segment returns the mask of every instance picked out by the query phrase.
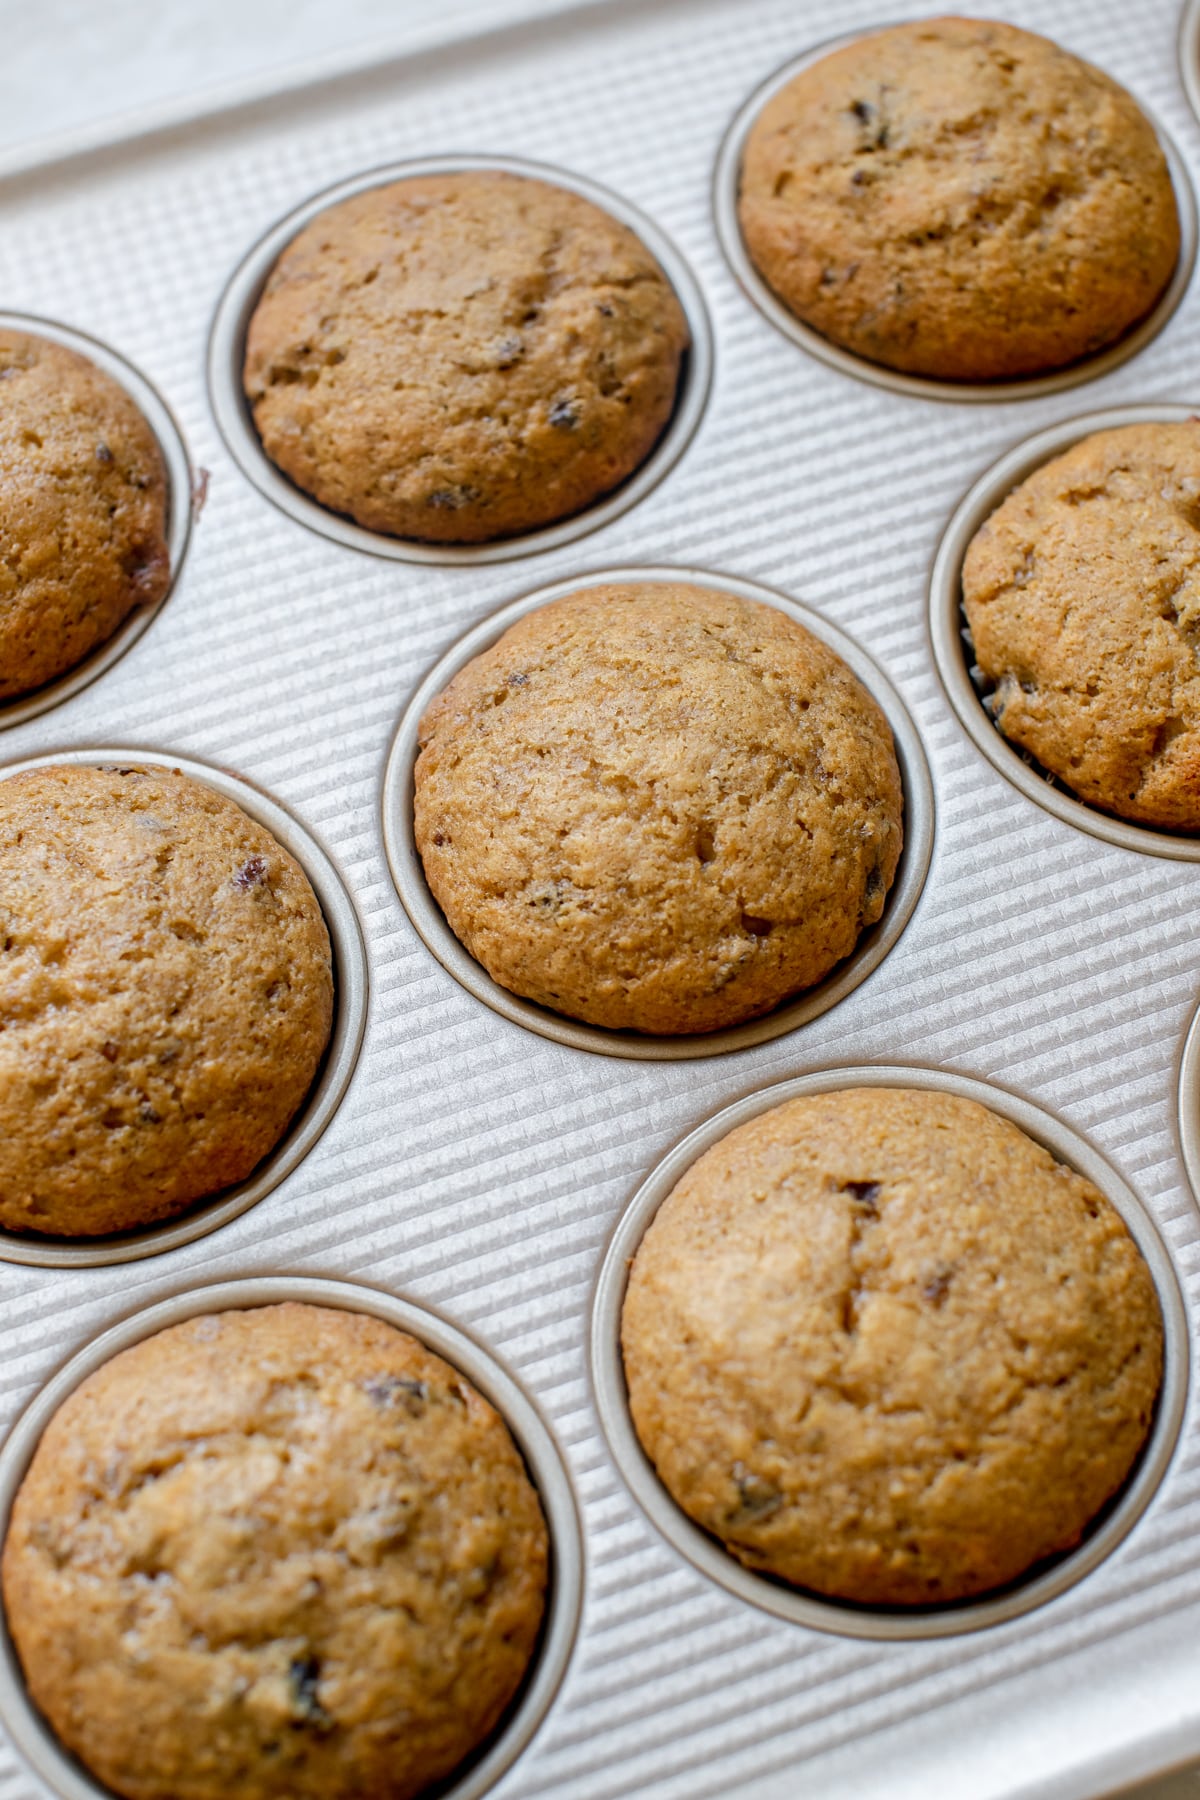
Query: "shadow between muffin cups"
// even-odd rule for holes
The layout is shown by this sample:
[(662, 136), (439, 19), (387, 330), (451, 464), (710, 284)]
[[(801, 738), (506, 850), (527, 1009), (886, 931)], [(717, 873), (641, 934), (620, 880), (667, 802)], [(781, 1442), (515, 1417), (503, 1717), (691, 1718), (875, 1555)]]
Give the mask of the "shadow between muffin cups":
[(169, 582), (163, 596), (151, 605), (137, 604), (112, 634), (69, 670), (35, 690), (0, 701), (0, 731), (28, 722), (74, 696), (114, 665), (138, 641), (173, 594), (179, 582), (190, 539), (194, 508), (194, 479), (190, 459), (180, 427), (168, 405), (141, 372), (101, 341), (52, 320), (11, 312), (0, 312), (0, 328), (43, 338), (85, 358), (126, 391), (151, 430), (162, 458), (167, 488), (166, 536), (169, 558)]
[(972, 485), (954, 512), (937, 548), (928, 588), (929, 629), (935, 665), (945, 693), (970, 738), (998, 772), (1029, 799), (1060, 820), (1108, 844), (1133, 851), (1186, 862), (1200, 862), (1200, 835), (1162, 831), (1108, 814), (1076, 797), (1066, 785), (1005, 737), (983, 707), (984, 684), (974, 678), (970, 636), (962, 603), (962, 566), (973, 537), (1006, 497), (1036, 470), (1090, 435), (1121, 426), (1148, 423), (1185, 423), (1196, 417), (1196, 407), (1163, 403), (1120, 406), (1058, 422), (1012, 447)]
[(713, 210), (716, 233), (726, 261), (743, 291), (771, 324), (798, 347), (840, 373), (910, 397), (961, 403), (1006, 402), (1040, 398), (1102, 377), (1138, 354), (1162, 331), (1179, 306), (1188, 287), (1196, 259), (1198, 235), (1196, 198), (1186, 163), (1170, 137), (1139, 97), (1137, 103), (1153, 128), (1168, 167), (1179, 219), (1181, 249), (1170, 281), (1152, 310), (1120, 339), (1095, 354), (1043, 375), (977, 383), (960, 382), (910, 374), (875, 363), (837, 344), (794, 315), (758, 272), (743, 241), (737, 210), (742, 160), (747, 137), (763, 107), (792, 79), (833, 52), (897, 23), (888, 18), (866, 30), (838, 34), (797, 56), (765, 80), (744, 103), (729, 126), (718, 150), (713, 179)]
[(334, 1013), (329, 1042), (308, 1095), (281, 1140), (244, 1181), (201, 1200), (180, 1214), (137, 1230), (96, 1237), (45, 1237), (0, 1229), (0, 1261), (50, 1268), (97, 1267), (138, 1260), (172, 1250), (213, 1232), (254, 1206), (291, 1174), (318, 1141), (340, 1105), (352, 1076), (365, 1031), (369, 980), (365, 943), (356, 908), (332, 859), (306, 828), (277, 800), (240, 777), (197, 759), (137, 747), (74, 748), (45, 753), (0, 767), (0, 780), (26, 771), (66, 764), (100, 766), (118, 763), (178, 770), (232, 801), (264, 828), (293, 856), (314, 889), (329, 935), (333, 957)]
[[(584, 1561), (578, 1506), (561, 1451), (541, 1412), (507, 1368), (472, 1337), (438, 1313), (382, 1290), (339, 1279), (280, 1275), (245, 1278), (189, 1290), (157, 1303), (104, 1330), (56, 1373), (16, 1421), (0, 1451), (0, 1544), (6, 1536), (13, 1502), (42, 1435), (55, 1412), (79, 1384), (113, 1356), (165, 1328), (202, 1315), (293, 1301), (368, 1314), (413, 1336), (460, 1371), (494, 1407), (512, 1433), (542, 1505), (551, 1545), (546, 1611), (538, 1643), (523, 1682), (497, 1727), (454, 1776), (428, 1790), (429, 1800), (480, 1800), (528, 1746), (553, 1702), (573, 1652), (582, 1603)], [(113, 1791), (96, 1781), (60, 1743), (29, 1697), (4, 1617), (0, 1612), (0, 1721), (29, 1765), (61, 1800), (111, 1800)]]
[[(654, 222), (633, 205), (598, 184), (554, 166), (516, 158), (465, 154), (415, 159), (375, 168), (322, 191), (285, 216), (256, 243), (233, 273), (219, 301), (210, 332), (207, 359), (210, 404), (226, 447), (251, 485), (283, 512), (319, 535), (353, 549), (401, 562), (469, 566), (508, 561), (557, 548), (611, 522), (643, 499), (675, 465), (692, 439), (706, 406), (713, 368), (713, 334), (702, 292), (686, 260)], [(628, 228), (659, 263), (685, 315), (691, 340), (682, 362), (673, 412), (649, 455), (623, 482), (580, 512), (522, 535), (463, 545), (399, 538), (369, 529), (319, 503), (290, 480), (265, 454), (241, 382), (249, 322), (277, 259), (304, 227), (330, 208), (363, 192), (408, 178), (468, 172), (499, 172), (542, 182), (584, 198)]]
[[(846, 1636), (879, 1641), (921, 1640), (957, 1635), (1001, 1625), (1061, 1595), (1099, 1566), (1122, 1542), (1152, 1502), (1174, 1454), (1185, 1413), (1189, 1386), (1188, 1324), (1177, 1276), (1155, 1222), (1130, 1185), (1098, 1151), (1066, 1124), (1023, 1097), (983, 1081), (926, 1066), (877, 1065), (826, 1068), (748, 1094), (710, 1117), (675, 1146), (636, 1190), (607, 1245), (594, 1289), (589, 1350), (593, 1391), (602, 1432), (623, 1479), (641, 1509), (669, 1544), (700, 1572), (738, 1598), (790, 1623)], [(1164, 1333), (1163, 1381), (1147, 1443), (1124, 1485), (1090, 1525), (1079, 1547), (1036, 1567), (1015, 1584), (979, 1598), (931, 1607), (873, 1607), (827, 1598), (747, 1568), (676, 1505), (642, 1447), (631, 1418), (620, 1341), (621, 1320), (630, 1266), (649, 1224), (684, 1173), (705, 1152), (736, 1127), (792, 1099), (852, 1087), (899, 1087), (944, 1092), (976, 1101), (1012, 1123), (1099, 1188), (1120, 1215), (1149, 1268), (1161, 1310)]]
[[(823, 1014), (862, 983), (897, 943), (920, 897), (932, 854), (934, 810), (932, 783), (920, 738), (898, 693), (871, 658), (841, 629), (793, 598), (753, 582), (694, 568), (653, 566), (593, 570), (543, 587), (516, 599), (474, 627), (439, 659), (410, 699), (402, 715), (385, 764), (381, 801), (384, 847), (397, 894), (421, 940), (458, 984), (503, 1017), (567, 1047), (636, 1060), (685, 1060), (728, 1053), (777, 1038)], [(679, 583), (710, 587), (784, 612), (838, 654), (881, 707), (893, 736), (904, 798), (902, 855), (879, 922), (862, 933), (855, 947), (825, 979), (762, 1016), (722, 1030), (691, 1035), (659, 1036), (589, 1025), (514, 994), (495, 982), (453, 933), (427, 883), (414, 835), (413, 798), (420, 721), (428, 705), (466, 664), (492, 644), (519, 618), (567, 594), (610, 583)]]

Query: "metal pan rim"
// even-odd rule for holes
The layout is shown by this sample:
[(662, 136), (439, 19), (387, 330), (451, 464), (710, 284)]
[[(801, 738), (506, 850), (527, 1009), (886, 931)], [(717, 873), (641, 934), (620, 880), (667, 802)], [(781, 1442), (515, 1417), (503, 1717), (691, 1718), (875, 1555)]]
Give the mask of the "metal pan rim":
[(366, 1026), (369, 974), (365, 941), (355, 902), (330, 855), (305, 825), (273, 796), (241, 777), (197, 758), (146, 747), (71, 747), (0, 765), (0, 780), (25, 771), (62, 764), (102, 765), (117, 762), (178, 770), (230, 799), (265, 828), (294, 856), (312, 885), (326, 923), (333, 953), (335, 1006), (330, 1042), (313, 1088), (279, 1144), (244, 1181), (197, 1204), (179, 1216), (136, 1230), (93, 1239), (25, 1236), (0, 1229), (0, 1262), (61, 1269), (111, 1266), (162, 1254), (206, 1236), (249, 1210), (284, 1181), (313, 1149), (341, 1104), (357, 1062)]
[(190, 542), (194, 508), (194, 474), (185, 439), (175, 415), (157, 389), (139, 369), (104, 342), (74, 328), (43, 317), (0, 310), (0, 329), (19, 331), (51, 341), (86, 358), (123, 388), (145, 419), (159, 447), (167, 477), (167, 534), (170, 569), (169, 585), (160, 599), (151, 606), (136, 606), (114, 633), (72, 668), (32, 692), (0, 701), (0, 731), (22, 725), (72, 698), (118, 662), (144, 634), (178, 587)]
[[(480, 153), (429, 156), (376, 167), (327, 188), (293, 209), (261, 236), (229, 278), (214, 315), (208, 344), (207, 373), (210, 404), (226, 448), (250, 484), (281, 511), (325, 539), (389, 560), (419, 564), (475, 567), (520, 559), (561, 547), (608, 524), (640, 502), (679, 461), (695, 434), (707, 404), (714, 362), (713, 330), (700, 286), (686, 259), (660, 227), (631, 202), (588, 179), (548, 163)], [(376, 187), (410, 177), (476, 171), (506, 173), (546, 183), (583, 197), (630, 229), (659, 262), (684, 311), (691, 337), (673, 413), (648, 457), (623, 483), (580, 513), (525, 534), (474, 545), (449, 545), (394, 537), (367, 529), (323, 506), (290, 481), (266, 456), (243, 395), (241, 375), (248, 322), (276, 259), (304, 226), (335, 204)]]
[[(526, 1748), (548, 1711), (565, 1674), (577, 1635), (582, 1603), (584, 1557), (579, 1511), (569, 1475), (552, 1431), (526, 1390), (493, 1354), (436, 1310), (351, 1280), (277, 1275), (247, 1277), (189, 1289), (144, 1308), (104, 1330), (80, 1350), (43, 1386), (12, 1427), (0, 1451), (0, 1543), (6, 1535), (13, 1501), (40, 1439), (54, 1412), (80, 1383), (114, 1355), (166, 1327), (208, 1313), (295, 1301), (367, 1313), (407, 1332), (459, 1369), (495, 1407), (516, 1440), (542, 1504), (551, 1544), (551, 1578), (540, 1646), (524, 1687), (481, 1758), (438, 1793), (442, 1800), (480, 1800)], [(113, 1800), (112, 1791), (95, 1781), (62, 1746), (29, 1698), (3, 1614), (0, 1609), (0, 1719), (32, 1769), (64, 1800)]]
[[(917, 905), (931, 861), (934, 830), (933, 787), (921, 740), (900, 695), (875, 661), (846, 633), (800, 601), (754, 581), (693, 567), (631, 565), (585, 571), (527, 592), (479, 622), (447, 650), (424, 677), (404, 709), (385, 763), (381, 800), (384, 848), (395, 888), (413, 927), (436, 959), (464, 989), (506, 1019), (567, 1047), (632, 1060), (681, 1061), (730, 1053), (772, 1040), (822, 1015), (862, 983), (895, 947)], [(571, 592), (618, 582), (661, 583), (685, 582), (714, 588), (780, 609), (824, 642), (844, 660), (882, 708), (893, 735), (904, 795), (904, 849), (882, 918), (825, 980), (764, 1016), (727, 1029), (693, 1036), (665, 1037), (610, 1030), (571, 1019), (509, 992), (494, 981), (455, 936), (427, 886), (413, 834), (413, 780), (420, 720), (428, 704), (466, 663), (494, 642), (520, 617)]]
[(725, 132), (714, 167), (712, 201), (716, 234), (727, 263), (743, 291), (771, 324), (791, 342), (837, 372), (907, 397), (962, 404), (1019, 402), (1048, 396), (1099, 379), (1124, 364), (1154, 340), (1176, 312), (1190, 283), (1198, 249), (1197, 203), (1188, 168), (1172, 137), (1139, 98), (1137, 104), (1152, 125), (1167, 163), (1179, 215), (1180, 249), (1173, 275), (1153, 309), (1120, 339), (1091, 356), (1042, 375), (993, 382), (969, 383), (909, 374), (873, 362), (835, 343), (792, 313), (758, 273), (744, 244), (736, 211), (745, 140), (763, 107), (793, 78), (833, 52), (898, 22), (893, 20), (868, 29), (838, 34), (802, 52), (762, 82), (742, 105)]
[(1108, 844), (1139, 853), (1185, 862), (1200, 862), (1200, 836), (1177, 835), (1105, 814), (1079, 799), (1027, 761), (990, 720), (971, 681), (962, 641), (961, 570), (969, 544), (984, 522), (1016, 486), (1038, 468), (1091, 434), (1123, 425), (1146, 423), (1181, 423), (1197, 417), (1197, 407), (1167, 403), (1145, 403), (1118, 406), (1061, 420), (1014, 445), (974, 482), (956, 508), (941, 538), (932, 566), (928, 592), (928, 626), (935, 668), (952, 708), (975, 745), (1006, 780), (1050, 815)]
[[(672, 1148), (635, 1192), (608, 1243), (593, 1293), (590, 1344), (592, 1386), (602, 1435), (630, 1493), (660, 1534), (695, 1568), (736, 1597), (786, 1621), (828, 1633), (883, 1642), (930, 1640), (997, 1627), (1066, 1593), (1110, 1555), (1143, 1515), (1161, 1484), (1179, 1441), (1189, 1389), (1188, 1323), (1177, 1276), (1156, 1223), (1129, 1183), (1097, 1149), (1064, 1122), (1023, 1096), (992, 1083), (939, 1068), (901, 1063), (824, 1068), (751, 1092), (714, 1113)], [(1129, 1481), (1096, 1530), (1041, 1573), (994, 1596), (936, 1609), (905, 1611), (858, 1607), (806, 1593), (748, 1570), (677, 1507), (642, 1448), (630, 1417), (620, 1344), (620, 1323), (630, 1263), (657, 1209), (697, 1158), (734, 1128), (790, 1099), (854, 1086), (905, 1087), (946, 1092), (977, 1101), (1008, 1120), (1097, 1185), (1121, 1215), (1149, 1267), (1163, 1314), (1164, 1380), (1150, 1437)]]

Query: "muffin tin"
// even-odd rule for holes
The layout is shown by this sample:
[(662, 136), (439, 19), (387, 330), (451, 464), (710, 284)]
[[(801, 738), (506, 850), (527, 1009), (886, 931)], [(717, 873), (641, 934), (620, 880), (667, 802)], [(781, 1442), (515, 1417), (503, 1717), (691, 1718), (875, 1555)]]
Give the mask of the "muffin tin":
[[(1200, 1051), (1183, 1040), (1200, 1002), (1199, 869), (1176, 854), (1060, 813), (1032, 779), (1019, 785), (972, 690), (950, 705), (938, 669), (967, 671), (947, 586), (937, 661), (929, 638), (930, 573), (964, 493), (995, 464), (1090, 413), (1184, 404), (1200, 357), (1200, 305), (1190, 288), (1159, 330), (1053, 384), (952, 392), (958, 406), (811, 352), (752, 306), (727, 261), (729, 124), (774, 72), (832, 37), (893, 21), (863, 0), (650, 0), (643, 6), (509, 0), (503, 27), (235, 109), (0, 180), (0, 293), (7, 307), (60, 320), (121, 352), (168, 401), (187, 447), (172, 492), (191, 493), (187, 457), (210, 477), (179, 590), (129, 651), (42, 714), (6, 712), (1, 771), (116, 741), (233, 787), (244, 805), (264, 788), (329, 854), (367, 947), (370, 1017), (340, 1105), (271, 1192), (213, 1228), (191, 1215), (159, 1255), (89, 1267), (0, 1265), (3, 1421), (13, 1420), (70, 1356), (96, 1354), (114, 1320), (162, 1301), (188, 1306), (231, 1277), (355, 1277), (463, 1325), (543, 1414), (581, 1521), (585, 1596), (561, 1685), (528, 1742), (515, 1714), (498, 1741), (523, 1746), (497, 1791), (574, 1800), (818, 1794), (825, 1800), (1095, 1796), (1200, 1751), (1200, 1437), (1185, 1353), (1200, 1298), (1200, 1156)], [(615, 1442), (612, 1346), (588, 1368), (594, 1290), (607, 1244), (671, 1148), (732, 1104), (768, 1105), (779, 1081), (896, 1077), (899, 1064), (951, 1083), (987, 1080), (990, 1099), (1136, 1204), (1171, 1332), (1170, 1380), (1152, 1447), (1133, 1485), (1082, 1550), (981, 1617), (947, 1609), (924, 1634), (854, 1633), (837, 1608), (782, 1617), (695, 1564), (642, 1513), (636, 1472)], [(483, 998), (449, 946), (421, 942), (420, 882), (404, 847), (410, 738), (387, 750), (430, 669), (501, 630), (504, 608), (632, 568), (715, 571), (844, 635), (916, 734), (907, 776), (912, 872), (925, 862), (916, 786), (927, 762), (937, 807), (927, 879), (904, 873), (912, 913), (888, 955), (801, 1023), (764, 1021), (740, 1039), (647, 1058), (625, 1040), (595, 1046)], [(273, 230), (416, 160), (527, 166), (596, 197), (647, 235), (696, 322), (711, 321), (712, 382), (695, 359), (668, 466), (553, 534), (451, 558), (348, 535), (325, 513), (309, 528), (264, 496), (227, 446), (240, 332)], [(1173, 142), (1186, 233), (1200, 140), (1180, 79), (1177, 0), (1023, 0), (1002, 15), (1054, 36), (1126, 82)], [(12, 1743), (0, 1736), (0, 1789), (6, 1800), (33, 1800), (83, 1779), (37, 1749), (9, 1692)], [(995, 745), (963, 729), (973, 707)]]

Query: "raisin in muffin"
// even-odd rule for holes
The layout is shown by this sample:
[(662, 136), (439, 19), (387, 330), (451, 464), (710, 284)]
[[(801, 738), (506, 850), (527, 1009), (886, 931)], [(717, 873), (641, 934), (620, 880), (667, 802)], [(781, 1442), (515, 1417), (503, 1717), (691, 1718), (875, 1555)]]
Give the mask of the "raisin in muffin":
[(52, 341), (0, 327), (0, 702), (27, 693), (66, 673), (108, 639), (136, 606), (156, 604), (167, 591), (170, 575), (167, 529), (167, 480), (161, 453), (151, 429), (124, 388), (82, 356)]
[(216, 791), (169, 768), (64, 765), (31, 770), (0, 781), (0, 1227), (56, 1235), (97, 1235), (160, 1221), (247, 1177), (283, 1135), (313, 1082), (332, 1027), (333, 987), (330, 943), (318, 902), (303, 871), (268, 831)]
[(407, 178), (342, 200), (303, 229), (278, 259), (249, 325), (243, 381), (265, 452), (297, 485), (327, 507), (381, 533), (449, 544), (480, 543), (534, 530), (581, 511), (628, 477), (649, 455), (672, 413), (688, 332), (681, 306), (661, 267), (632, 231), (580, 196), (539, 180), (477, 170)]
[(706, 1032), (754, 1017), (822, 979), (881, 915), (901, 850), (902, 789), (891, 733), (877, 704), (837, 655), (780, 609), (673, 580), (585, 588), (527, 614), (457, 674), (422, 719), (415, 779), (415, 835), (429, 884), (454, 933), (500, 985), (552, 1009), (598, 1025), (667, 1034)]
[(1200, 421), (1129, 425), (1091, 435), (1038, 469), (1012, 492), (975, 535), (963, 563), (963, 600), (979, 668), (993, 689), (986, 703), (1002, 733), (1088, 803), (1140, 824), (1181, 831), (1200, 830), (1200, 463)]
[(503, 1420), (455, 1369), (393, 1326), (354, 1312), (292, 1303), (202, 1316), (162, 1331), (114, 1357), (75, 1389), (47, 1426), (15, 1502), (2, 1560), (7, 1621), (31, 1695), (65, 1747), (114, 1793), (142, 1800), (407, 1800), (451, 1772), (494, 1727), (520, 1684), (537, 1641), (547, 1575), (548, 1539), (538, 1500)]
[(1155, 131), (1130, 95), (1110, 78), (1043, 37), (997, 22), (950, 17), (916, 21), (860, 38), (810, 64), (766, 104), (746, 139), (738, 209), (747, 252), (767, 283), (795, 315), (841, 347), (888, 368), (957, 382), (1033, 376), (1063, 367), (1114, 343), (1151, 311), (1170, 281), (1179, 254), (1180, 230), (1172, 182)]
[(1150, 1430), (1164, 1360), (1161, 1313), (1150, 1273), (1119, 1215), (1098, 1190), (992, 1111), (954, 1094), (868, 1087), (792, 1099), (734, 1130), (697, 1160), (659, 1210), (634, 1258), (622, 1320), (622, 1343), (632, 1417), (641, 1442), (675, 1501), (745, 1564), (826, 1596), (873, 1605), (946, 1604), (998, 1588), (1073, 1545), (1130, 1473)]

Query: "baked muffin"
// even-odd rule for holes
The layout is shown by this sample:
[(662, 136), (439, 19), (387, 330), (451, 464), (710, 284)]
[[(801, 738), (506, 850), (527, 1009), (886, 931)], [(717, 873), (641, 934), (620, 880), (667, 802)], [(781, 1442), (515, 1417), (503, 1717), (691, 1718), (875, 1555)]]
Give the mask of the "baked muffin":
[(978, 667), (993, 690), (985, 702), (1002, 732), (1088, 803), (1141, 824), (1182, 831), (1200, 830), (1200, 504), (1200, 422), (1130, 425), (1092, 435), (1038, 469), (1010, 494), (974, 537), (965, 557), (961, 587)]
[(330, 1034), (333, 1000), (330, 942), (318, 902), (302, 870), (266, 829), (209, 787), (164, 768), (63, 765), (29, 771), (0, 780), (0, 1227), (56, 1235), (94, 1235), (149, 1225), (245, 1178), (278, 1142), (310, 1089)]
[(458, 673), (421, 720), (415, 779), (415, 833), (429, 885), (456, 936), (501, 986), (540, 1004), (597, 1025), (668, 1034), (706, 1032), (752, 1018), (822, 979), (881, 915), (901, 850), (902, 789), (891, 733), (875, 701), (835, 653), (779, 609), (681, 582), (641, 582), (585, 588), (528, 614)]
[(622, 1342), (632, 1415), (639, 1438), (675, 1502), (747, 1566), (844, 1602), (907, 1606), (963, 1600), (1015, 1581), (1045, 1558), (1072, 1548), (1128, 1475), (1147, 1439), (1161, 1378), (1164, 1334), (1152, 1277), (1118, 1214), (1094, 1186), (984, 1107), (953, 1095), (871, 1087), (794, 1099), (734, 1130), (697, 1160), (657, 1213), (634, 1259), (623, 1313)]
[(1151, 311), (1170, 281), (1179, 254), (1180, 230), (1171, 179), (1155, 131), (1130, 95), (1103, 73), (1040, 36), (1001, 23), (952, 17), (915, 21), (858, 39), (804, 69), (766, 104), (745, 141), (738, 211), (746, 250), (764, 279), (793, 314), (841, 347), (888, 368), (951, 381), (987, 381), (1032, 376), (1071, 364), (1117, 341)]
[(538, 180), (479, 170), (409, 178), (366, 191), (333, 206), (302, 230), (277, 261), (248, 327), (244, 388), (267, 456), (319, 503), (376, 532), (449, 544), (479, 543), (528, 532), (580, 512), (629, 476), (649, 455), (672, 414), (688, 332), (681, 305), (660, 266), (634, 233), (581, 196)]
[(167, 529), (167, 477), (156, 439), (131, 397), (115, 380), (80, 355), (56, 343), (0, 326), (0, 701), (22, 695), (66, 673), (111, 636), (136, 606), (156, 604), (168, 590), (170, 575)]
[(165, 1330), (114, 1357), (66, 1399), (44, 1434), (15, 1501), (2, 1561), (7, 1622), (33, 1700), (67, 1749), (116, 1794), (146, 1800), (407, 1800), (450, 1772), (495, 1726), (519, 1685), (537, 1642), (547, 1571), (547, 1535), (537, 1497), (502, 1419), (457, 1371), (403, 1332), (364, 1314), (291, 1303), (207, 1316)]

